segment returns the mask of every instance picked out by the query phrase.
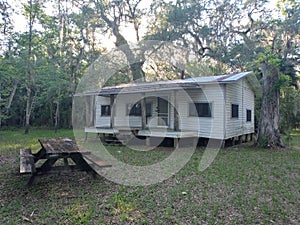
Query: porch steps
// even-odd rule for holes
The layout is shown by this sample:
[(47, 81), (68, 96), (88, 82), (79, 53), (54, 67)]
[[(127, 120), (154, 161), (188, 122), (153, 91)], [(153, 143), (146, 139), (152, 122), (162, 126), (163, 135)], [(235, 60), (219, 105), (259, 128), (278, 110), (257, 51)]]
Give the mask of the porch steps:
[(118, 134), (117, 136), (113, 135), (115, 136), (105, 136), (101, 137), (101, 140), (104, 144), (112, 146), (117, 146), (126, 145), (133, 137), (133, 135), (131, 134)]

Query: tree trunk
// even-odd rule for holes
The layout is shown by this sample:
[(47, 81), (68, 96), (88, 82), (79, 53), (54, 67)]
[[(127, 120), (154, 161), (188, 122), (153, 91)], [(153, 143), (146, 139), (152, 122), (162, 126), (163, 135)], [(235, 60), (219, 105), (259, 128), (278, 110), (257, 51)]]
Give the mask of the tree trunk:
[(60, 113), (60, 107), (59, 98), (56, 103), (56, 107), (55, 118), (55, 132), (57, 132), (57, 130), (59, 127)]
[(145, 81), (145, 75), (143, 70), (142, 69), (142, 65), (144, 64), (143, 60), (142, 62), (138, 62), (132, 63), (130, 65), (130, 69), (132, 73), (132, 76), (134, 81), (143, 82)]
[(76, 118), (74, 114), (75, 111), (76, 113), (75, 105), (76, 107), (74, 94), (71, 94), (72, 102), (72, 110), (69, 126), (69, 128), (75, 128), (73, 127), (75, 123), (76, 126), (76, 122), (72, 121), (76, 119)]
[(9, 114), (9, 111), (11, 107), (13, 99), (15, 95), (17, 89), (18, 83), (19, 82), (15, 82), (13, 88), (13, 89), (9, 97), (9, 99), (8, 103), (6, 107), (6, 113)]
[(31, 88), (27, 86), (26, 88), (27, 90), (26, 107), (25, 118), (25, 134), (28, 134), (29, 133), (30, 123), (31, 106), (30, 101), (31, 103)]
[[(120, 50), (124, 53), (130, 65), (130, 69), (132, 73), (133, 80), (136, 81), (144, 81), (145, 75), (143, 69), (142, 71), (142, 66), (144, 62), (144, 60), (140, 61), (139, 59), (140, 58), (135, 56), (133, 51), (130, 49), (129, 44), (125, 38), (121, 33), (117, 23), (115, 20), (110, 20), (106, 15), (103, 8), (102, 7), (100, 3), (100, 11), (101, 17), (105, 22), (107, 25), (111, 30), (116, 39), (116, 47), (120, 47), (121, 46)], [(141, 57), (142, 60), (144, 58), (143, 54), (145, 53), (143, 52), (139, 55), (143, 57)]]
[(33, 12), (33, 5), (32, 0), (30, 0), (29, 4), (30, 8), (29, 23), (29, 38), (28, 42), (27, 69), (27, 77), (26, 84), (27, 96), (26, 103), (25, 122), (25, 134), (28, 134), (29, 132), (30, 124), (31, 104), (31, 78), (32, 80), (31, 73), (31, 66), (32, 46), (32, 34), (34, 17)]
[(258, 137), (257, 142), (260, 146), (268, 148), (273, 148), (284, 147), (284, 144), (281, 138), (279, 128), (279, 103), (280, 91), (277, 83), (279, 78), (279, 70), (275, 66), (268, 63), (269, 62), (264, 62), (262, 66), (263, 82), (263, 94), (261, 106), (260, 117), (258, 131)]
[(134, 52), (130, 49), (129, 44), (126, 40), (121, 34), (115, 23), (114, 25), (110, 25), (113, 29), (113, 33), (115, 36), (117, 41), (116, 42), (116, 47), (121, 46), (120, 50), (121, 49), (125, 55), (130, 65), (130, 70), (132, 74), (133, 81), (143, 82), (145, 77), (144, 71), (142, 69), (143, 63), (144, 65), (144, 60), (141, 61), (139, 60), (144, 58), (143, 53), (144, 55), (143, 51), (140, 56), (140, 57), (134, 55)]

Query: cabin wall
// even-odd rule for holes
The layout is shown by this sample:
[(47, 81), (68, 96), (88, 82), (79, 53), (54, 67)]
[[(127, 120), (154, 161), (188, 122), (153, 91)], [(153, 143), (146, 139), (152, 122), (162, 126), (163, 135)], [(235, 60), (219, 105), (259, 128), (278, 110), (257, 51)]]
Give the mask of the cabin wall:
[(140, 94), (126, 94), (122, 95), (117, 95), (115, 102), (116, 109), (115, 110), (115, 122), (114, 126), (117, 127), (129, 127), (133, 128), (140, 127), (142, 126), (141, 117), (139, 116), (130, 116), (126, 115), (127, 107), (128, 104), (133, 104), (140, 100), (143, 96)]
[[(249, 85), (245, 79), (241, 79), (240, 81), (234, 83), (226, 84), (226, 139), (241, 135), (246, 134), (254, 133), (254, 94)], [(232, 118), (232, 104), (236, 104), (239, 105), (238, 118)], [(251, 110), (251, 121), (247, 123), (247, 110)]]
[[(244, 98), (243, 105), (244, 103), (243, 110), (244, 108), (243, 114), (243, 118), (244, 122), (243, 127), (243, 134), (255, 133), (255, 95), (253, 91), (247, 81), (244, 79)], [(251, 121), (249, 122), (246, 121), (247, 114), (247, 110), (251, 110)]]
[(104, 105), (110, 105), (110, 98), (108, 97), (96, 96), (96, 100), (95, 109), (96, 113), (95, 114), (95, 120), (94, 118), (95, 123), (95, 127), (110, 127), (110, 116), (101, 116), (101, 106)]
[[(179, 111), (179, 128), (183, 131), (197, 131), (199, 137), (202, 137), (218, 139), (224, 139), (224, 119), (223, 112), (224, 102), (223, 89), (222, 85), (216, 85), (202, 85), (201, 88), (193, 90), (182, 91), (177, 94), (178, 107)], [(189, 104), (195, 102), (206, 102), (211, 103), (211, 117), (193, 117), (189, 115)]]

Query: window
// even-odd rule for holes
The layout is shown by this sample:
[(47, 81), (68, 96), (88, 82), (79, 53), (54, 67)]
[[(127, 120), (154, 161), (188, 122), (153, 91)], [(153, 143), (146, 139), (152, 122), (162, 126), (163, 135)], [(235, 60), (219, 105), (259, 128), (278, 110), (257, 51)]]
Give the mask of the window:
[(189, 116), (196, 117), (211, 117), (211, 103), (190, 103), (189, 106)]
[[(127, 108), (126, 115), (133, 116), (141, 116), (142, 113), (141, 108), (141, 103), (137, 103), (135, 104), (127, 104)], [(147, 103), (146, 106), (146, 116), (148, 117), (152, 116), (152, 105), (151, 103)]]
[(239, 116), (239, 105), (234, 104), (233, 103), (231, 108), (232, 110), (232, 118), (238, 118)]
[(137, 104), (127, 104), (127, 115), (132, 116), (141, 116), (141, 104), (139, 103), (135, 103)]
[(248, 110), (247, 108), (246, 115), (246, 120), (247, 122), (251, 122), (252, 114), (251, 110)]
[(101, 105), (101, 116), (110, 116), (111, 112), (110, 105)]

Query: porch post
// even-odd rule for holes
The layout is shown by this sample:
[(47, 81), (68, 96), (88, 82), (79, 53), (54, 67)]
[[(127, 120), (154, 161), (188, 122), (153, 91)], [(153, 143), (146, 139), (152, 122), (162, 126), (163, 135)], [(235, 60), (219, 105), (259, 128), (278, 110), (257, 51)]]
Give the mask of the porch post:
[(141, 118), (142, 126), (142, 130), (145, 130), (146, 128), (146, 104), (145, 93), (142, 94), (141, 105)]
[(115, 98), (114, 95), (110, 95), (110, 111), (111, 109), (110, 118), (110, 128), (113, 128), (114, 126), (114, 117), (115, 111), (114, 102)]
[(150, 146), (150, 137), (146, 137), (146, 146)]
[(173, 91), (174, 100), (173, 104), (174, 114), (174, 131), (178, 131), (179, 129), (179, 121), (177, 107), (178, 107), (177, 102), (177, 96), (176, 91), (177, 90)]
[(96, 111), (95, 104), (96, 106), (95, 100), (96, 102), (96, 96), (92, 95), (94, 96), (91, 96), (91, 109), (90, 120), (90, 124), (91, 126), (95, 126), (95, 116), (96, 112), (94, 111)]
[(177, 148), (179, 143), (179, 138), (175, 137), (177, 138), (174, 138), (174, 146), (172, 147)]

